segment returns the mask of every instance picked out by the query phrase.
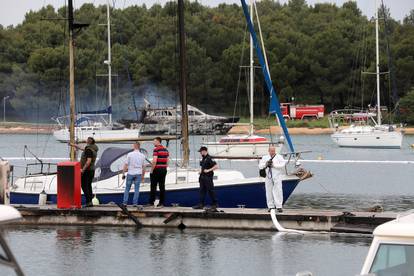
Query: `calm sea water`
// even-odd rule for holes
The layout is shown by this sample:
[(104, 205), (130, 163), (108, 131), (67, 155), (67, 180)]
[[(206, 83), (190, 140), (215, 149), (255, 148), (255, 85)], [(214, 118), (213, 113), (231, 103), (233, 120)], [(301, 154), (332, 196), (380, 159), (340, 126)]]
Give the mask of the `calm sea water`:
[[(5, 232), (7, 239), (27, 275), (267, 275), (293, 275), (297, 272), (307, 270), (317, 275), (355, 275), (359, 273), (371, 239), (367, 236), (316, 234), (303, 236), (292, 234), (283, 234), (274, 232), (203, 230), (188, 229), (181, 231), (174, 229), (145, 229), (101, 227), (8, 227)], [(287, 208), (314, 208), (352, 210), (362, 210), (376, 204), (382, 205), (385, 210), (404, 211), (414, 207), (414, 165), (342, 164), (326, 164), (304, 163), (306, 168), (314, 172), (314, 177), (301, 183), (287, 204)], [(414, 152), (408, 145), (414, 143), (414, 136), (406, 136), (402, 150), (349, 149), (339, 148), (332, 143), (328, 135), (316, 136), (292, 136), (297, 149), (313, 151), (303, 155), (303, 159), (366, 160), (414, 160)], [(68, 146), (55, 141), (51, 135), (0, 135), (0, 157), (16, 157), (31, 156), (23, 150), (25, 145), (38, 156), (51, 157), (64, 157), (68, 155)], [(247, 176), (257, 176), (257, 162), (226, 162), (220, 162), (221, 167), (241, 170)], [(196, 150), (205, 138), (195, 136), (190, 139), (192, 151), (191, 156), (193, 164), (197, 164), (198, 154)], [(173, 158), (179, 158), (179, 144), (172, 142), (169, 148)], [(25, 161), (11, 161), (16, 167), (15, 175), (22, 174)], [(14, 275), (11, 270), (0, 267), (0, 275)], [(148, 143), (143, 146), (151, 152), (152, 145)], [(113, 145), (100, 145), (101, 152), (106, 148)], [(119, 144), (114, 146), (129, 147)]]
[[(297, 272), (307, 270), (318, 276), (345, 276), (356, 275), (360, 272), (370, 241), (370, 237), (319, 234), (309, 235), (284, 234), (264, 231), (225, 231), (219, 230), (209, 231), (189, 229), (183, 231), (172, 229), (146, 229), (99, 227), (15, 227), (6, 229), (6, 237), (24, 271), (28, 275), (151, 275), (175, 275), (179, 276), (192, 275), (237, 275), (241, 276), (260, 275), (294, 276)], [(14, 275), (10, 269), (0, 267), (0, 275)]]

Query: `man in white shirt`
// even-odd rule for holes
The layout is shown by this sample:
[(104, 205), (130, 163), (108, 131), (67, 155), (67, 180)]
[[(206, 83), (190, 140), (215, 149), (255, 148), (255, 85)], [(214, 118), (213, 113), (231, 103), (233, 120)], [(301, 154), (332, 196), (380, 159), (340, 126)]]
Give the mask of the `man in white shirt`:
[[(133, 144), (133, 151), (127, 154), (127, 158), (124, 164), (123, 171), (124, 175), (127, 171), (126, 184), (123, 199), (123, 204), (126, 205), (128, 204), (129, 194), (130, 189), (132, 184), (134, 184), (135, 190), (133, 198), (133, 205), (136, 206), (138, 205), (140, 183), (143, 182), (145, 174), (145, 159), (146, 161), (145, 155), (140, 152), (140, 144), (141, 143), (137, 142)], [(125, 177), (123, 175), (123, 180)]]
[(280, 154), (276, 154), (276, 150), (275, 147), (271, 146), (268, 151), (270, 154), (263, 156), (259, 163), (259, 169), (266, 169), (265, 185), (267, 205), (269, 209), (277, 208), (277, 212), (283, 212), (282, 206), (283, 202), (283, 198), (282, 179), (283, 172), (286, 162)]

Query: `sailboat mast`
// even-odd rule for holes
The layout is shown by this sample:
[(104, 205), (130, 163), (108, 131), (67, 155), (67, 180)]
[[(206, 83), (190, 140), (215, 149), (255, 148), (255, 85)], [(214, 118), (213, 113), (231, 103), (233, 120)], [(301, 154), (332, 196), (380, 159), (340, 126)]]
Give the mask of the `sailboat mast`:
[(381, 114), (380, 95), (380, 80), (379, 53), (379, 20), (378, 15), (379, 17), (378, 10), (378, 0), (375, 0), (375, 19), (376, 29), (375, 27), (376, 35), (376, 71), (377, 91), (377, 121), (378, 125), (381, 125)]
[(110, 5), (109, 0), (107, 0), (107, 34), (108, 54), (108, 60), (106, 61), (108, 68), (108, 103), (109, 121), (109, 125), (112, 125), (112, 82), (111, 55), (111, 32), (110, 28), (111, 24), (110, 23)]
[[(73, 144), (75, 143), (75, 100), (74, 77), (74, 43), (73, 36), (74, 28), (73, 9), (73, 5), (72, 0), (68, 0), (68, 17), (69, 39), (69, 69), (70, 81), (69, 83), (70, 87), (69, 91), (70, 97), (70, 118), (69, 133), (70, 143)], [(76, 152), (74, 147), (70, 147), (70, 161), (76, 161)]]
[(182, 136), (181, 140), (183, 149), (183, 167), (187, 167), (189, 163), (189, 147), (188, 116), (187, 102), (186, 83), (186, 52), (185, 43), (184, 20), (184, 4), (183, 0), (178, 0), (178, 19), (179, 41), (179, 53), (180, 77), (179, 90), (180, 94), (181, 108), (181, 132)]
[[(253, 103), (254, 95), (254, 63), (253, 46), (254, 48), (252, 36), (251, 35), (249, 36), (250, 40), (250, 75), (249, 73), (250, 79), (249, 83), (250, 85), (249, 89), (250, 91), (250, 124), (249, 135), (253, 135), (254, 131), (254, 127), (253, 123), (254, 119), (254, 101)], [(251, 20), (253, 24), (254, 7), (253, 2), (255, 0), (250, 0), (250, 8)]]

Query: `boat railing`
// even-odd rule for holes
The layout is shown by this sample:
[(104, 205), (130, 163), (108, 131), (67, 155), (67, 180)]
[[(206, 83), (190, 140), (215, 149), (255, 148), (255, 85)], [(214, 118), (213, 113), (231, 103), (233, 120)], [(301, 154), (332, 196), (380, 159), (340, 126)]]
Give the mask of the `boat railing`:
[[(24, 183), (24, 187), (26, 188), (26, 184), (30, 183), (33, 185), (37, 184), (35, 182), (37, 181), (28, 181), (28, 176), (39, 176), (52, 175), (57, 173), (57, 164), (53, 163), (46, 163), (43, 162), (39, 163), (32, 163), (26, 164), (25, 171)], [(49, 183), (50, 187), (51, 183)], [(42, 184), (44, 184), (43, 181)]]
[[(97, 124), (95, 123), (99, 123), (103, 125), (108, 125), (109, 123), (107, 119), (109, 115), (108, 113), (100, 113), (86, 114), (78, 113), (76, 116), (76, 120), (83, 117), (88, 119), (90, 122), (87, 123), (87, 126), (93, 126)], [(51, 119), (57, 123), (59, 127), (63, 128), (69, 125), (70, 116), (68, 115), (64, 116), (52, 117)]]
[(299, 170), (303, 170), (303, 168), (300, 168), (302, 164), (300, 163), (301, 155), (304, 153), (310, 153), (311, 151), (307, 150), (309, 151), (301, 151), (289, 152), (281, 153), (281, 154), (284, 158), (286, 160), (285, 167), (285, 171), (286, 175), (291, 175), (290, 171), (290, 167), (291, 167), (293, 163), (293, 168), (295, 169), (295, 173), (292, 174), (298, 175)]
[(329, 124), (331, 129), (336, 129), (340, 126), (344, 125), (348, 125), (358, 123), (362, 125), (366, 125), (370, 123), (376, 125), (375, 119), (376, 113), (370, 112), (369, 110), (357, 109), (339, 109), (331, 112), (328, 117)]

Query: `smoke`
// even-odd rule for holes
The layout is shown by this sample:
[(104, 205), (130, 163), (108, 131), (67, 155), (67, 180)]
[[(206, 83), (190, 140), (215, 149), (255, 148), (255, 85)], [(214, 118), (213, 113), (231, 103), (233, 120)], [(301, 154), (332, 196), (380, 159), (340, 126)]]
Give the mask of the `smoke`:
[[(32, 73), (28, 73), (16, 67), (11, 73), (0, 73), (0, 101), (5, 97), (9, 97), (5, 100), (6, 108), (6, 116), (8, 121), (21, 121), (37, 123), (53, 123), (52, 118), (56, 117), (69, 115), (69, 88), (66, 83), (48, 80), (44, 81), (39, 80), (38, 76)], [(114, 120), (125, 119), (137, 119), (141, 111), (146, 105), (145, 99), (153, 107), (176, 106), (179, 101), (177, 92), (168, 87), (151, 83), (147, 83), (137, 86), (133, 86), (130, 82), (120, 83), (123, 81), (114, 80), (112, 87), (112, 111)], [(108, 85), (106, 80), (104, 81), (89, 82), (83, 85), (75, 85), (76, 112), (104, 110), (108, 108)]]
[(151, 83), (147, 83), (136, 87), (123, 87), (114, 98), (113, 112), (116, 119), (137, 119), (140, 115), (141, 111), (146, 107), (149, 101), (150, 107), (159, 107), (176, 106), (179, 102), (177, 93), (171, 89), (167, 87)]

